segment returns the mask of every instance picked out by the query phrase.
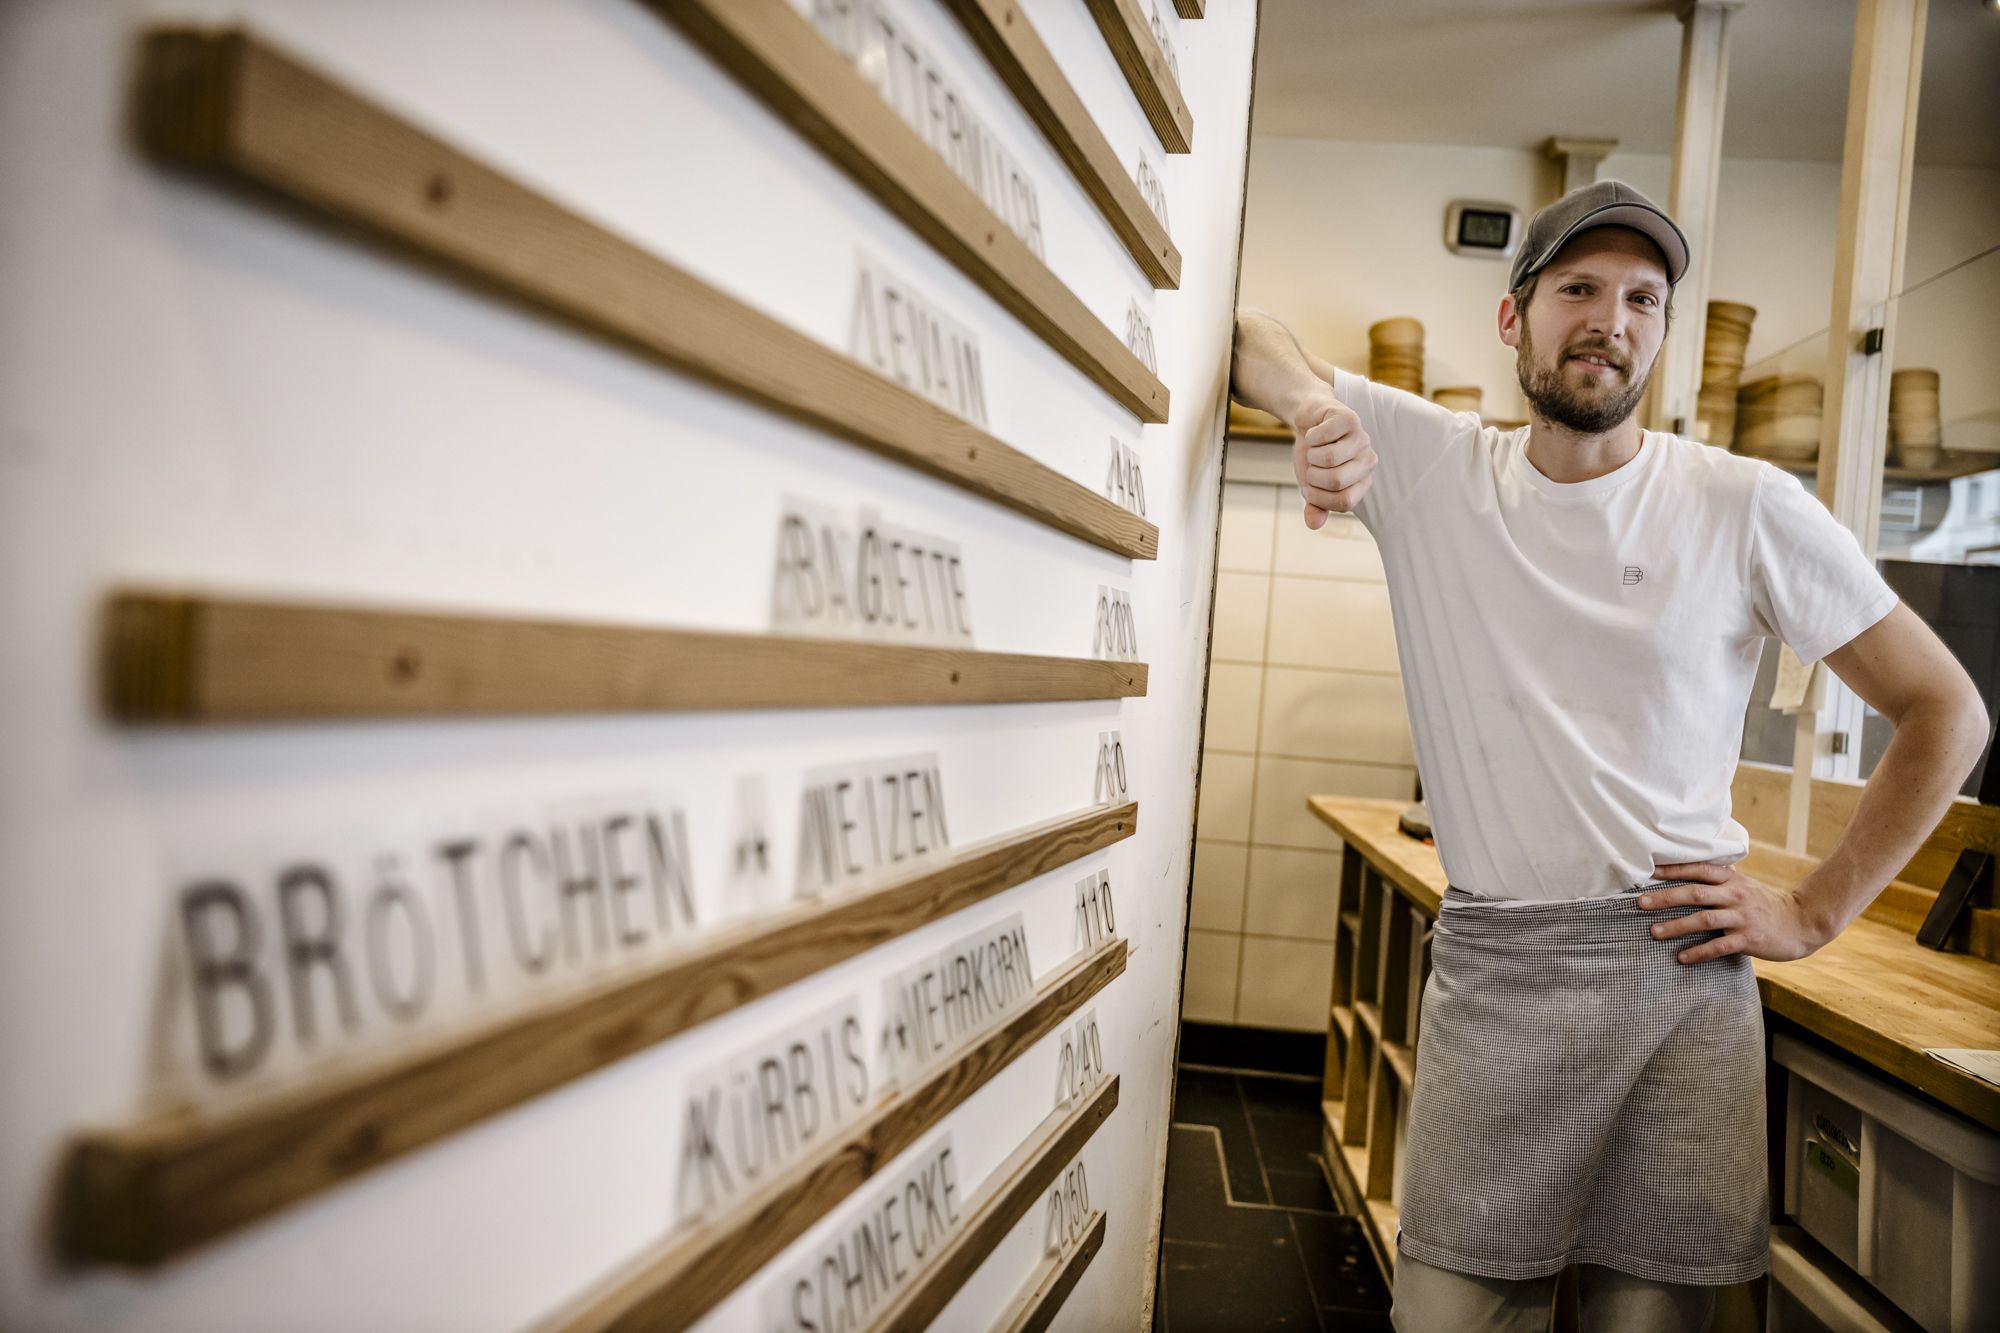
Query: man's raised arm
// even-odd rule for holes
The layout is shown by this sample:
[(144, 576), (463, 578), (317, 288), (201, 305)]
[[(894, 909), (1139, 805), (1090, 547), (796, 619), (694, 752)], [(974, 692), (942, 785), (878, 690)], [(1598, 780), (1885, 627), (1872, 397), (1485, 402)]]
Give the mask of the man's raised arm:
[(1378, 459), (1355, 413), (1336, 399), (1332, 386), (1332, 367), (1304, 350), (1283, 323), (1260, 311), (1239, 308), (1236, 317), (1231, 382), (1231, 395), (1238, 401), (1279, 418), (1294, 430), (1293, 462), (1308, 528), (1320, 529), (1330, 512), (1351, 512), (1368, 489)]

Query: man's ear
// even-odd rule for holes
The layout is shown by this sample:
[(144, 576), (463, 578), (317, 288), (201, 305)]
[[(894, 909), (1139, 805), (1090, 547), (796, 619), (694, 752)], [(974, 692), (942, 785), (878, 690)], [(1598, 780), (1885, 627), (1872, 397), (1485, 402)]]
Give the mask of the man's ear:
[(1507, 347), (1514, 348), (1519, 347), (1522, 316), (1516, 305), (1514, 295), (1510, 293), (1503, 296), (1498, 309), (1497, 321), (1500, 340)]

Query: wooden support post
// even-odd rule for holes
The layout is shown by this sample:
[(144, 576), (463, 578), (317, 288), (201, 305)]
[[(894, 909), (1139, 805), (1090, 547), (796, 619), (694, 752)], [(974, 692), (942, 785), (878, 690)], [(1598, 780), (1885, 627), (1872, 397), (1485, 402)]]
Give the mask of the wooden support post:
[[(1887, 388), (1893, 352), (1898, 291), (1901, 286), (1927, 0), (1859, 0), (1850, 78), (1833, 298), (1829, 324), (1824, 410), (1817, 483), (1819, 497), (1871, 555), (1877, 547), (1880, 491), (1886, 441)], [(1872, 330), (1880, 330), (1879, 350), (1869, 350)]]
[(1691, 260), (1676, 289), (1677, 318), (1669, 330), (1653, 372), (1652, 427), (1682, 433), (1692, 431), (1700, 382), (1727, 83), (1729, 21), (1743, 0), (1683, 0), (1679, 13), (1683, 35), (1668, 210), (1687, 238)]
[[(1903, 268), (1918, 99), (1921, 81), (1927, 0), (1859, 0), (1849, 83), (1840, 211), (1824, 385), (1825, 393), (1816, 488), (1819, 498), (1872, 558), (1877, 548), (1881, 486), (1886, 450), (1887, 400)], [(1859, 777), (1859, 742), (1864, 709), (1857, 695), (1833, 681), (1816, 719), (1818, 733), (1846, 739), (1843, 746), (1814, 744), (1812, 770), (1795, 769), (1794, 780)]]
[(1602, 160), (1618, 147), (1616, 139), (1588, 139), (1552, 137), (1544, 145), (1544, 153), (1557, 164), (1561, 172), (1560, 192), (1564, 194), (1593, 183)]
[[(1841, 195), (1816, 491), (1820, 499), (1872, 557), (1878, 545), (1879, 503), (1886, 449), (1887, 392), (1902, 271), (1927, 0), (1859, 0), (1850, 72)], [(1795, 738), (1787, 850), (1802, 851), (1812, 778), (1858, 778), (1863, 704), (1839, 681), (1830, 681), (1817, 706), (1800, 711)], [(1847, 738), (1839, 753), (1818, 744), (1821, 733)]]

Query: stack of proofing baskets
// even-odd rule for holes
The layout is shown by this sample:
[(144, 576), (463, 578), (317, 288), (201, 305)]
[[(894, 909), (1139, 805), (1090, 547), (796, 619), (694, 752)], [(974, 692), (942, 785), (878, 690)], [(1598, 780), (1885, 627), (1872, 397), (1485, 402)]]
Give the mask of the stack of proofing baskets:
[(1696, 412), (1696, 437), (1718, 447), (1729, 448), (1734, 444), (1739, 382), (1756, 309), (1747, 305), (1722, 301), (1708, 302), (1703, 347), (1703, 368)]
[(1439, 387), (1431, 396), (1434, 402), (1454, 412), (1478, 415), (1482, 409), (1483, 391), (1480, 386)]
[(1369, 380), (1401, 389), (1419, 396), (1423, 395), (1424, 326), (1416, 318), (1400, 317), (1380, 321), (1370, 327)]
[[(1785, 1034), (1773, 1038), (1773, 1058), (1788, 1070), (1783, 1208), (1807, 1233), (1930, 1333), (1976, 1333), (2000, 1326), (2000, 1135), (1929, 1105)], [(1828, 1327), (1884, 1326), (1852, 1312), (1837, 1321), (1829, 1310), (1812, 1312)]]
[(1919, 469), (1936, 468), (1943, 457), (1939, 392), (1940, 378), (1937, 370), (1912, 368), (1892, 371), (1889, 398), (1889, 441), (1893, 463), (1900, 466)]
[(1772, 460), (1800, 463), (1814, 462), (1819, 452), (1823, 398), (1822, 382), (1815, 376), (1799, 374), (1778, 374), (1742, 383), (1738, 395), (1735, 446), (1738, 451)]

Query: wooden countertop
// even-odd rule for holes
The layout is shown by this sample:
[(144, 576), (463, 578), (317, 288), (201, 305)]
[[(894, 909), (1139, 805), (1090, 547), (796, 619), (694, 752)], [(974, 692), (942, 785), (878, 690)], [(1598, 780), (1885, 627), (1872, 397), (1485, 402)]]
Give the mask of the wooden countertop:
[[(1863, 917), (1809, 958), (1790, 962), (1753, 961), (1765, 1007), (1828, 1040), (1907, 1085), (1913, 1086), (1993, 1130), (2000, 1131), (2000, 1088), (1924, 1054), (1927, 1047), (2000, 1048), (2000, 965), (1964, 955), (1938, 953), (1919, 946), (1908, 932)], [(1312, 797), (1307, 806), (1424, 910), (1436, 913), (1446, 881), (1434, 847), (1403, 835), (1396, 822), (1408, 801), (1338, 797)], [(1779, 876), (1765, 872), (1758, 877), (1786, 888)]]
[(1311, 812), (1364, 854), (1371, 863), (1428, 913), (1437, 914), (1447, 882), (1434, 846), (1405, 835), (1397, 823), (1402, 812), (1410, 807), (1410, 801), (1374, 798), (1314, 796), (1306, 802)]

